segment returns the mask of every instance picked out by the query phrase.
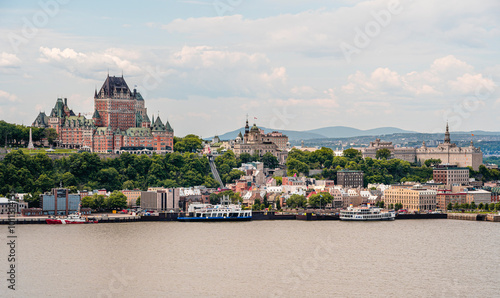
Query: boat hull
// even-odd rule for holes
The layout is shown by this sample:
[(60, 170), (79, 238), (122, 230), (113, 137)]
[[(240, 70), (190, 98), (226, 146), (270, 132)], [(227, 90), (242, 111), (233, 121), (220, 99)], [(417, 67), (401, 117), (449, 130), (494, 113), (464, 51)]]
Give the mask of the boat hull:
[(97, 220), (81, 221), (74, 221), (55, 219), (46, 219), (46, 223), (49, 224), (85, 224), (98, 223), (98, 221)]
[(177, 218), (178, 221), (189, 222), (216, 222), (237, 221), (251, 221), (253, 217), (181, 217)]
[(396, 219), (394, 218), (342, 218), (341, 216), (340, 220), (345, 221), (391, 221)]

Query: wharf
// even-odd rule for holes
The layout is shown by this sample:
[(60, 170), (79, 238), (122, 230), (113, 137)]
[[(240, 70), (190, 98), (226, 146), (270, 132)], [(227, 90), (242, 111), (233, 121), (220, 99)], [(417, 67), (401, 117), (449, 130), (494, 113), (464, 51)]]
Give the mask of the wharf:
[[(99, 223), (108, 223), (129, 222), (140, 221), (142, 217), (138, 216), (134, 216), (125, 214), (98, 214), (94, 215), (88, 215), (89, 220), (98, 220)], [(0, 219), (0, 224), (10, 224), (11, 222), (16, 225), (19, 224), (46, 224), (47, 216), (18, 216), (10, 218), (5, 216), (1, 216)]]
[(491, 214), (471, 213), (448, 213), (447, 219), (465, 220), (476, 221), (483, 221), (500, 222), (500, 215), (498, 214)]

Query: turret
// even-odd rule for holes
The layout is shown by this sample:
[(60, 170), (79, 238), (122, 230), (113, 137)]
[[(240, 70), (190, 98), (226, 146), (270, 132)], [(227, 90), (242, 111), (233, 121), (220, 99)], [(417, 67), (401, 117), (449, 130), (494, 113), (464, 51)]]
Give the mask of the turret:
[(448, 122), (446, 125), (446, 129), (444, 143), (451, 143), (449, 129)]

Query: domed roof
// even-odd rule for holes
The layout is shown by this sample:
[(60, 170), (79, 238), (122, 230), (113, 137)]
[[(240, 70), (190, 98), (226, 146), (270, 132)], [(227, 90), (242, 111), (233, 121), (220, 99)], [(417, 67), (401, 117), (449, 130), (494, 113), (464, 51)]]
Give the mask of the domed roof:
[(254, 124), (251, 129), (251, 131), (259, 131), (259, 128)]

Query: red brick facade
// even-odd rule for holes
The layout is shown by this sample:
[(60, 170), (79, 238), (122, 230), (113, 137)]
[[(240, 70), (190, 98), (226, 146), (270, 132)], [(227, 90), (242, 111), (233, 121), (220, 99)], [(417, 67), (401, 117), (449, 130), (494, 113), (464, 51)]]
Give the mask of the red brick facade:
[(108, 76), (99, 92), (95, 92), (94, 97), (95, 111), (91, 120), (79, 114), (77, 117), (68, 107), (66, 99), (59, 98), (49, 117), (41, 112), (33, 123), (33, 127), (50, 127), (56, 130), (59, 137), (57, 141), (60, 147), (75, 148), (101, 153), (118, 153), (126, 151), (137, 152), (151, 152), (164, 153), (173, 151), (173, 130), (168, 121), (164, 125), (159, 116), (150, 122), (142, 95), (135, 90), (130, 91), (123, 77), (112, 77)]

